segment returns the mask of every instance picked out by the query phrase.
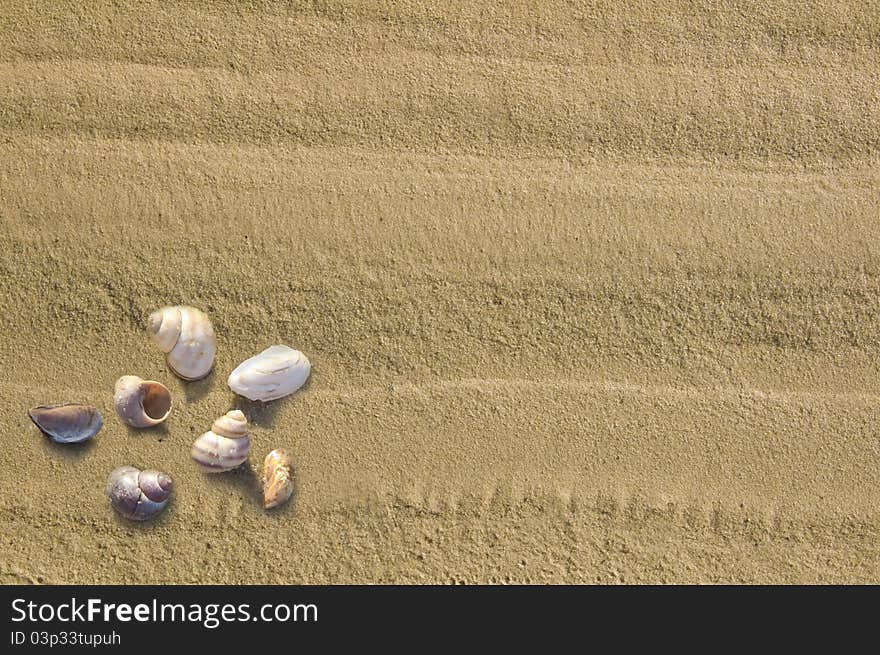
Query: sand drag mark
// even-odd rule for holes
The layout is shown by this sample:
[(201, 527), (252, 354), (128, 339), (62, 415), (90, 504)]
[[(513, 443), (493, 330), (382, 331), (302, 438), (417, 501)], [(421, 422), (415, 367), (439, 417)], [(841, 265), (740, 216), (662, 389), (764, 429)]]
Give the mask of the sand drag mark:
[[(15, 0), (0, 12), (0, 411), (4, 448), (0, 457), (0, 578), (3, 582), (880, 581), (880, 433), (877, 429), (880, 371), (880, 8), (876, 2), (733, 4), (650, 2), (619, 3), (219, 2), (200, 8), (188, 3), (40, 3)], [(188, 462), (189, 445), (216, 417), (238, 403), (253, 421), (254, 463), (275, 446), (294, 455), (297, 493), (287, 510), (263, 513), (253, 468), (209, 479)], [(216, 372), (188, 386), (173, 378), (143, 331), (149, 310), (183, 301), (208, 311), (218, 335)], [(303, 350), (315, 366), (301, 394), (265, 407), (235, 399), (223, 382), (235, 364), (278, 341)], [(122, 463), (166, 469), (177, 481), (177, 497), (158, 521), (139, 527), (115, 517), (102, 494), (107, 472)], [(112, 414), (112, 383), (124, 372), (160, 379), (170, 386), (177, 406), (167, 425), (144, 433), (126, 429)], [(71, 451), (46, 442), (26, 417), (29, 406), (60, 400), (95, 403), (107, 421), (92, 445)]]

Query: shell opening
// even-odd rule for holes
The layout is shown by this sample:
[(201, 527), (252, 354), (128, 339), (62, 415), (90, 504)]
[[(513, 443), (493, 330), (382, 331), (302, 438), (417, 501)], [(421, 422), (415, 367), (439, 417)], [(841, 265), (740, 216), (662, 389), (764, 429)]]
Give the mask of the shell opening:
[(146, 414), (152, 419), (163, 419), (170, 411), (172, 404), (172, 399), (166, 388), (158, 384), (152, 384), (146, 383), (144, 386), (144, 393), (142, 405)]

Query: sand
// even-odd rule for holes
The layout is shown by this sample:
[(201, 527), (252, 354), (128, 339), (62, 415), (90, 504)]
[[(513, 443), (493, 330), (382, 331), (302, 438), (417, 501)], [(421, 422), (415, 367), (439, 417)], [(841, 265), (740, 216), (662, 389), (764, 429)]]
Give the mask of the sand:
[[(51, 2), (3, 0), (0, 15), (0, 461), (0, 581), (5, 583), (880, 582), (880, 29), (878, 2), (498, 2)], [(144, 331), (150, 310), (181, 302), (209, 312), (219, 340), (215, 372), (202, 382), (175, 379)], [(310, 383), (297, 395), (263, 406), (233, 396), (224, 380), (237, 363), (276, 342), (302, 349), (314, 364)], [(123, 464), (164, 469), (176, 482), (173, 504), (151, 524), (133, 524), (113, 514), (103, 493), (108, 471)], [(191, 441), (232, 406), (243, 409), (254, 426), (251, 462), (233, 474), (205, 476), (188, 460)], [(113, 382), (124, 373), (161, 380), (171, 388), (176, 405), (167, 424), (145, 432), (125, 428), (112, 411)], [(28, 421), (29, 406), (62, 401), (92, 402), (104, 413), (105, 427), (82, 448), (53, 445)], [(280, 511), (261, 510), (257, 475), (266, 452), (285, 447), (295, 459), (296, 496)]]

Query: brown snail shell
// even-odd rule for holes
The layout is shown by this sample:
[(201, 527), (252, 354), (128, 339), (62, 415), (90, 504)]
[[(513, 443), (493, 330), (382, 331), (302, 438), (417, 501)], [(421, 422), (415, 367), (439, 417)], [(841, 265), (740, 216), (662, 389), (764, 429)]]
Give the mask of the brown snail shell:
[(118, 379), (115, 386), (114, 400), (116, 411), (122, 421), (133, 427), (142, 428), (154, 426), (166, 420), (171, 411), (173, 403), (169, 390), (159, 382), (151, 380), (144, 380), (134, 375), (127, 375)]
[(42, 406), (31, 408), (28, 413), (31, 419), (43, 433), (56, 443), (77, 443), (85, 441), (93, 437), (101, 428), (103, 424), (103, 419), (97, 408), (89, 405), (73, 403)]
[(291, 476), (291, 458), (286, 452), (280, 449), (275, 449), (268, 454), (264, 461), (262, 476), (263, 482), (263, 507), (269, 509), (282, 504), (290, 498), (293, 492), (293, 486)]
[(164, 509), (170, 497), (173, 485), (172, 480), (167, 474), (154, 470), (140, 470), (131, 466), (123, 466), (112, 471), (107, 481), (106, 492), (114, 509), (122, 515), (132, 520), (143, 521), (154, 517)]
[(199, 436), (193, 444), (191, 452), (192, 459), (205, 471), (211, 473), (228, 471), (236, 468), (246, 461), (249, 451), (250, 441), (247, 421), (244, 413), (239, 410), (232, 410), (214, 421), (211, 430)]

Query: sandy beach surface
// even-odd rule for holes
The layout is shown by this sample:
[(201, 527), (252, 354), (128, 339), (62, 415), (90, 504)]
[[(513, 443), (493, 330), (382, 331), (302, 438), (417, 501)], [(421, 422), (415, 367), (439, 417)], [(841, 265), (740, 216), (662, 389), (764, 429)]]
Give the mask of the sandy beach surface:
[[(0, 583), (880, 582), (880, 5), (876, 2), (498, 2), (364, 1), (274, 2), (51, 2), (3, 0), (0, 25)], [(215, 371), (204, 381), (186, 384), (174, 377), (144, 330), (149, 311), (166, 304), (193, 304), (210, 314), (219, 340)], [(293, 396), (264, 406), (235, 397), (224, 382), (236, 364), (276, 342), (302, 349), (314, 364), (309, 384)], [(112, 512), (103, 491), (108, 472), (124, 464), (166, 470), (176, 481), (172, 505), (154, 522), (134, 525)], [(252, 424), (252, 460), (236, 472), (208, 477), (188, 459), (192, 440), (232, 406), (243, 409)], [(175, 409), (163, 427), (140, 431), (126, 428), (113, 413), (113, 382), (124, 373), (160, 380), (173, 391)], [(53, 445), (29, 422), (28, 407), (66, 400), (95, 404), (105, 416), (105, 428), (84, 448)], [(266, 452), (285, 447), (294, 458), (296, 493), (288, 507), (267, 513), (259, 506), (259, 467)]]

